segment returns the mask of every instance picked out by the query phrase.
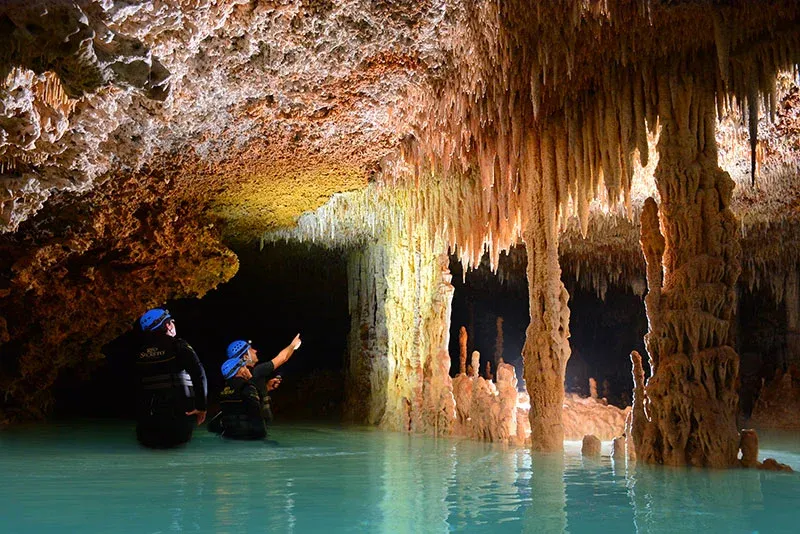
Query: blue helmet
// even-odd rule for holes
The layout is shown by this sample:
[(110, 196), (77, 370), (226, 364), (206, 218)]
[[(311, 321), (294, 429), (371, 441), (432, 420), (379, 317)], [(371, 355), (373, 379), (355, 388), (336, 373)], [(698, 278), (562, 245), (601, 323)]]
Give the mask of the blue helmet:
[(154, 308), (144, 313), (139, 320), (142, 331), (154, 331), (171, 318), (168, 310), (158, 308)]
[(251, 346), (251, 341), (238, 340), (229, 344), (227, 351), (227, 358), (240, 358), (245, 355), (248, 350)]
[(222, 364), (221, 369), (222, 374), (225, 379), (229, 379), (235, 376), (239, 369), (245, 365), (245, 361), (239, 357), (235, 357), (227, 360)]

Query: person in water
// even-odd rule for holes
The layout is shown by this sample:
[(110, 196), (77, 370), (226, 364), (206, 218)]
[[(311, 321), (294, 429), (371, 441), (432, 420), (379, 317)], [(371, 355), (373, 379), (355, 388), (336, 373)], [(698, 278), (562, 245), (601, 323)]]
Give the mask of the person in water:
[(280, 385), (280, 377), (267, 379), (277, 369), (289, 360), (301, 343), (299, 333), (289, 345), (279, 352), (277, 356), (269, 361), (258, 363), (257, 352), (250, 342), (241, 340), (231, 343), (227, 350), (228, 359), (222, 364), (221, 371), (226, 383), (219, 396), (220, 412), (209, 424), (209, 430), (221, 434), (225, 437), (236, 439), (263, 439), (267, 436), (266, 425), (272, 421), (269, 393)]
[(195, 425), (203, 424), (206, 414), (207, 381), (203, 367), (192, 347), (184, 340), (176, 336), (175, 322), (168, 310), (157, 308), (148, 311), (141, 316), (139, 322), (142, 333), (142, 342), (136, 357), (135, 367), (138, 378), (137, 417), (137, 438), (142, 445), (153, 448), (169, 448), (190, 442)]

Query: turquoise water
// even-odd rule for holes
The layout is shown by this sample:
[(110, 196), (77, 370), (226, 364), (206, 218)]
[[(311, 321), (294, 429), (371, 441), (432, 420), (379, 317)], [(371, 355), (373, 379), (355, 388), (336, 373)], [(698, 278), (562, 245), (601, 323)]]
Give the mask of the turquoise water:
[[(800, 531), (800, 475), (739, 470), (717, 471), (641, 467), (628, 469), (605, 456), (597, 461), (583, 461), (577, 443), (568, 443), (564, 456), (532, 456), (528, 451), (489, 444), (347, 428), (277, 425), (270, 434), (274, 443), (227, 442), (200, 429), (186, 448), (169, 451), (148, 451), (135, 444), (132, 425), (118, 422), (83, 421), (74, 423), (18, 428), (0, 432), (0, 533), (114, 533), (200, 532), (219, 533), (262, 532), (399, 532), (795, 532)], [(800, 439), (796, 435), (779, 444), (762, 438), (762, 452), (800, 470)]]

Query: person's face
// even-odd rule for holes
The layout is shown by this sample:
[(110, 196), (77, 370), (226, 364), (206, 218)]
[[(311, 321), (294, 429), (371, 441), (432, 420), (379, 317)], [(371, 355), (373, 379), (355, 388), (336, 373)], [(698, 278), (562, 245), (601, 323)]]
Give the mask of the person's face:
[(254, 366), (258, 363), (257, 350), (251, 347), (248, 350), (246, 358), (247, 364), (247, 366), (251, 366), (250, 367)]
[(166, 331), (167, 335), (171, 337), (175, 337), (176, 335), (176, 330), (175, 323), (173, 319), (169, 319), (166, 324)]

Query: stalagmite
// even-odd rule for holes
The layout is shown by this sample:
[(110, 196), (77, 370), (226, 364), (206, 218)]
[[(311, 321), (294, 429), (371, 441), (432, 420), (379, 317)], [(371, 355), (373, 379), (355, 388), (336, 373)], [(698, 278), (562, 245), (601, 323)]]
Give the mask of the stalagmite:
[(581, 452), (583, 457), (599, 457), (601, 453), (601, 443), (600, 439), (593, 435), (585, 435), (583, 438)]
[(459, 360), (460, 364), (459, 373), (465, 375), (466, 373), (467, 349), (467, 332), (465, 327), (461, 326), (459, 330)]
[(626, 438), (624, 435), (616, 437), (612, 440), (612, 458), (616, 461), (622, 461), (626, 459)]
[(496, 336), (494, 356), (494, 365), (496, 369), (499, 364), (503, 363), (504, 340), (503, 327), (504, 320), (502, 316), (498, 316), (496, 320)]
[[(529, 433), (519, 421), (520, 416), (527, 418), (527, 411), (520, 412), (520, 406), (515, 367), (501, 362), (497, 370), (497, 380), (496, 384), (480, 376), (460, 374), (453, 379), (453, 395), (455, 399), (457, 417), (453, 429), (454, 434), (478, 440), (520, 445), (525, 444)], [(473, 361), (476, 366), (480, 354), (476, 350), (473, 354)]]
[(499, 441), (514, 443), (518, 445), (524, 444), (524, 437), (520, 440), (517, 434), (518, 430), (517, 413), (518, 399), (516, 371), (514, 367), (508, 364), (500, 363), (497, 369), (497, 380), (496, 384), (498, 395), (498, 435)]
[(479, 364), (480, 360), (480, 353), (477, 351), (473, 351), (471, 357), (471, 362), (468, 368), (468, 375), (474, 378), (479, 376), (479, 372), (480, 366)]
[[(638, 459), (646, 462), (679, 465), (726, 467), (735, 464), (738, 445), (735, 414), (738, 399), (735, 387), (738, 373), (738, 356), (731, 345), (731, 322), (735, 306), (735, 286), (740, 270), (740, 253), (736, 221), (729, 207), (733, 184), (729, 176), (718, 167), (714, 132), (715, 120), (714, 79), (706, 74), (691, 75), (675, 70), (662, 72), (658, 77), (659, 117), (662, 124), (656, 181), (662, 204), (660, 211), (652, 199), (648, 199), (642, 217), (642, 246), (647, 264), (649, 294), (646, 303), (650, 329), (646, 337), (652, 375), (643, 388), (640, 358), (633, 354), (635, 389), (632, 430)], [(698, 65), (694, 72), (704, 72)]]
[(739, 446), (742, 457), (740, 461), (741, 466), (747, 468), (755, 468), (763, 470), (790, 472), (794, 470), (788, 465), (778, 462), (772, 458), (768, 458), (761, 462), (758, 461), (759, 446), (759, 440), (757, 432), (752, 429), (743, 429), (741, 432)]

